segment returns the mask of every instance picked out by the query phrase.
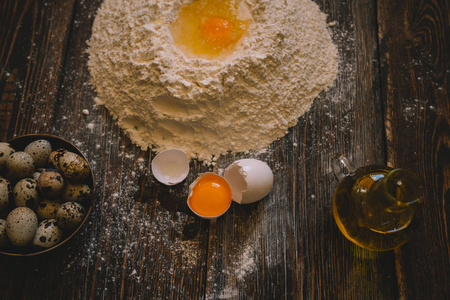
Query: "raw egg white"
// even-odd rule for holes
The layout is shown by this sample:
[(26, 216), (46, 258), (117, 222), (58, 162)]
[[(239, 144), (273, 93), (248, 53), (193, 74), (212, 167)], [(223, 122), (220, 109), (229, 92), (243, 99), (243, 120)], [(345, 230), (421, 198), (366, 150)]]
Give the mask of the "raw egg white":
[(270, 191), (273, 185), (273, 174), (271, 169), (265, 162), (255, 159), (242, 159), (234, 162), (225, 170), (224, 177), (231, 187), (233, 200), (241, 204), (246, 204), (258, 201), (265, 197)]
[(189, 172), (189, 157), (182, 151), (178, 149), (169, 149), (158, 153), (152, 161), (151, 166), (152, 172), (155, 178), (160, 182), (166, 185), (174, 185), (179, 183), (183, 181), (187, 176)]

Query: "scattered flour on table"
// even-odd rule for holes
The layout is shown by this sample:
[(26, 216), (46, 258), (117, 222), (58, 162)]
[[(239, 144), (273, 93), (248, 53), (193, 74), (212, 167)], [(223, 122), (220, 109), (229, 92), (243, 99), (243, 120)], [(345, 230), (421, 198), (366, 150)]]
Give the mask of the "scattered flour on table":
[(295, 125), (299, 117), (305, 113), (319, 93), (332, 85), (338, 70), (337, 50), (331, 39), (326, 20), (326, 15), (320, 11), (318, 5), (309, 0), (247, 0), (253, 19), (249, 33), (242, 46), (223, 60), (187, 59), (173, 44), (169, 28), (182, 5), (192, 3), (192, 0), (170, 0), (166, 1), (146, 0), (105, 0), (98, 12), (93, 26), (88, 63), (92, 83), (97, 93), (96, 102), (106, 107), (119, 124), (129, 135), (132, 141), (144, 150), (150, 147), (157, 151), (172, 148), (178, 148), (201, 160), (207, 160), (228, 152), (258, 151), (267, 148), (271, 142), (285, 135), (288, 128)]

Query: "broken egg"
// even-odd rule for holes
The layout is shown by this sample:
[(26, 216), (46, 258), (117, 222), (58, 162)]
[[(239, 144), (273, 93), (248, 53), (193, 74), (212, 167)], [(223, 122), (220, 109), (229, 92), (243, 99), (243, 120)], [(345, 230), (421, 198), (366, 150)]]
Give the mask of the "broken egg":
[(197, 215), (203, 218), (212, 219), (219, 217), (225, 213), (231, 205), (232, 193), (230, 185), (223, 177), (213, 173), (203, 173), (190, 185), (187, 203), (190, 209)]
[(223, 59), (239, 47), (247, 33), (252, 22), (252, 16), (250, 10), (244, 1), (228, 0), (200, 0), (181, 6), (176, 19), (171, 25), (170, 31), (173, 39), (174, 45), (185, 54), (188, 58), (219, 59)]
[(241, 204), (246, 204), (258, 201), (265, 197), (271, 190), (273, 183), (273, 174), (271, 169), (265, 162), (255, 159), (242, 159), (234, 162), (225, 170), (224, 177), (231, 187), (233, 200)]
[(174, 185), (179, 183), (183, 181), (187, 176), (189, 172), (189, 157), (182, 151), (178, 149), (168, 149), (157, 154), (152, 161), (151, 165), (151, 169), (154, 176), (158, 181), (166, 185)]

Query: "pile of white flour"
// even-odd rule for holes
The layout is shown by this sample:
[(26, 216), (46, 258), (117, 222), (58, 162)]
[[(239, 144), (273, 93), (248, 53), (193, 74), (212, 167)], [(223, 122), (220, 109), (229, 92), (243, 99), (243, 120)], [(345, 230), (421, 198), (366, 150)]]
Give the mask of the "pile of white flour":
[(298, 118), (308, 110), (312, 101), (323, 90), (331, 86), (337, 74), (337, 50), (327, 29), (326, 16), (312, 0), (245, 0), (253, 16), (253, 21), (243, 46), (224, 60), (187, 59), (173, 44), (169, 29), (176, 16), (181, 5), (190, 4), (193, 0), (105, 0), (98, 12), (94, 23), (89, 52), (89, 67), (92, 83), (97, 93), (96, 102), (105, 106), (134, 142), (145, 150), (150, 147), (157, 151), (172, 148), (182, 149), (190, 156), (205, 160), (229, 152), (259, 151), (267, 147), (273, 141), (285, 135), (287, 129), (296, 124)]

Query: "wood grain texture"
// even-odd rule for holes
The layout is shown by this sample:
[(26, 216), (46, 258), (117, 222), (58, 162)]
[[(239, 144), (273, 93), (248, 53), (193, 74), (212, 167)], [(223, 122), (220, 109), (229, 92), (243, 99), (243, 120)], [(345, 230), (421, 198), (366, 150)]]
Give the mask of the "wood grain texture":
[(2, 134), (2, 140), (25, 133), (38, 132), (50, 133), (49, 125), (53, 117), (53, 108), (58, 90), (61, 70), (70, 29), (72, 22), (72, 12), (74, 1), (55, 1), (51, 2), (33, 1), (14, 1), (4, 0), (0, 5), (2, 17), (0, 21), (1, 34), (0, 39), (0, 89), (2, 93), (2, 104), (0, 111)]
[[(261, 156), (261, 160), (270, 161), (275, 177), (275, 184), (268, 199), (244, 208), (236, 206), (211, 230), (206, 297), (212, 299), (222, 298), (241, 299), (247, 297), (258, 299), (259, 295), (264, 295), (271, 299), (309, 298), (328, 299), (348, 299), (356, 294), (365, 299), (390, 299), (396, 292), (396, 283), (390, 280), (395, 274), (393, 253), (371, 253), (354, 246), (341, 235), (333, 220), (331, 202), (337, 182), (330, 171), (330, 160), (336, 153), (344, 153), (359, 166), (374, 163), (384, 163), (383, 124), (381, 102), (379, 98), (379, 83), (375, 3), (368, 1), (320, 1), (321, 9), (329, 15), (328, 22), (336, 21), (337, 25), (331, 29), (342, 59), (339, 75), (334, 87), (317, 98), (311, 109), (285, 137), (272, 145), (269, 156)], [(247, 269), (240, 267), (253, 264)]]
[(426, 298), (445, 299), (450, 298), (450, 250), (448, 226), (449, 222), (450, 154), (450, 119), (449, 82), (450, 76), (449, 53), (450, 25), (448, 1), (379, 1), (378, 10), (381, 68), (383, 74), (381, 87), (385, 110), (388, 161), (390, 165), (407, 168), (418, 174), (424, 186), (424, 205), (423, 226), (418, 234), (408, 243), (396, 251), (396, 266), (400, 297), (420, 299)]
[[(213, 171), (219, 173), (233, 161), (247, 156), (243, 154), (223, 156), (211, 167), (192, 160), (189, 177), (179, 185), (167, 188), (152, 177), (150, 163), (155, 153), (135, 147), (105, 109), (94, 104), (95, 93), (89, 83), (87, 48), (93, 21), (101, 0), (46, 1), (6, 0), (0, 2), (0, 138), (4, 140), (23, 133), (40, 132), (56, 134), (72, 142), (85, 153), (93, 168), (96, 180), (95, 207), (85, 227), (73, 240), (56, 251), (34, 258), (0, 257), (0, 299), (399, 299), (450, 299), (450, 250), (448, 233), (450, 104), (448, 100), (449, 83), (449, 7), (446, 1), (316, 0), (321, 10), (328, 14), (328, 22), (337, 22), (330, 28), (341, 58), (339, 74), (334, 86), (316, 99), (311, 108), (283, 138), (273, 143), (267, 153), (260, 154), (259, 158), (268, 162), (274, 172), (275, 180), (271, 194), (261, 202), (243, 206), (234, 203), (226, 215), (212, 222), (195, 217), (185, 204), (189, 186), (200, 172)], [(399, 250), (378, 253), (363, 250), (345, 239), (333, 220), (331, 201), (337, 182), (330, 169), (330, 161), (336, 153), (344, 153), (358, 166), (380, 163), (406, 167), (418, 173), (425, 187), (424, 221), (419, 233)]]

